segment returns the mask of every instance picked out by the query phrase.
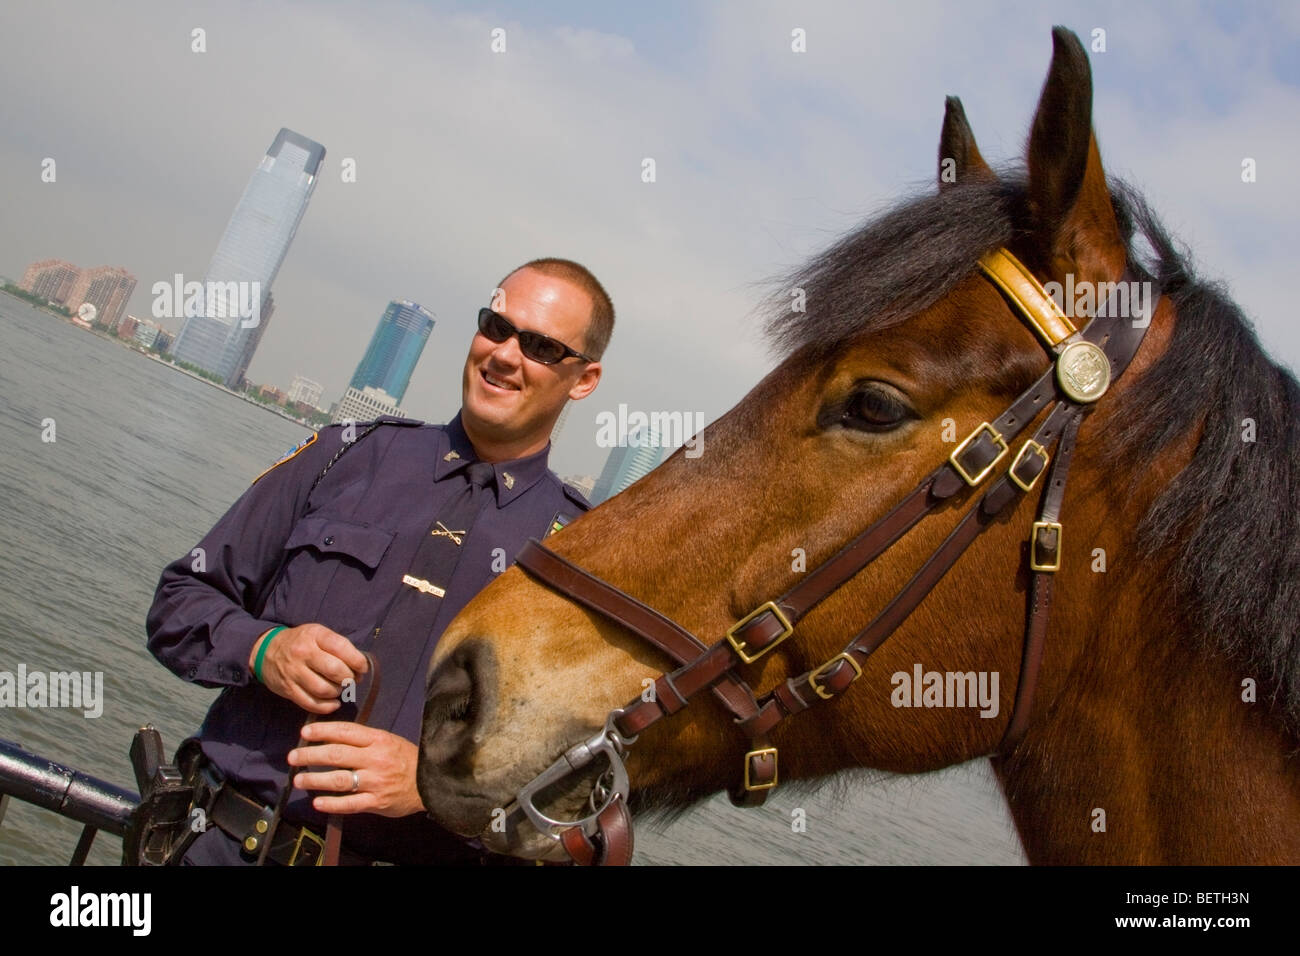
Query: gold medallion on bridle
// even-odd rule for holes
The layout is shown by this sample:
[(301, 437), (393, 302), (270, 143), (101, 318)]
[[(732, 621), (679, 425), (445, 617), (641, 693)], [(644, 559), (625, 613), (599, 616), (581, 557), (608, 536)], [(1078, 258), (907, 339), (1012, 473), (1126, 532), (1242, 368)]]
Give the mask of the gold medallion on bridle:
[(1057, 380), (1065, 395), (1077, 403), (1093, 403), (1107, 391), (1110, 380), (1110, 364), (1103, 351), (1092, 342), (1078, 341), (1067, 346), (1057, 359)]

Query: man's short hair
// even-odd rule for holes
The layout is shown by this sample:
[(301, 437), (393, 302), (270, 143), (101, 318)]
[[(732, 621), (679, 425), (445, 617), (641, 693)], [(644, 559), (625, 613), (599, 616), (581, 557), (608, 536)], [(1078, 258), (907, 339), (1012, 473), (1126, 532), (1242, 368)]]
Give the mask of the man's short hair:
[(599, 360), (611, 339), (614, 322), (614, 310), (611, 299), (601, 284), (589, 270), (580, 264), (571, 260), (553, 257), (546, 257), (533, 260), (511, 271), (499, 284), (503, 284), (509, 276), (524, 269), (530, 269), (543, 274), (571, 282), (585, 291), (592, 301), (592, 310), (585, 336), (585, 343), (581, 351)]

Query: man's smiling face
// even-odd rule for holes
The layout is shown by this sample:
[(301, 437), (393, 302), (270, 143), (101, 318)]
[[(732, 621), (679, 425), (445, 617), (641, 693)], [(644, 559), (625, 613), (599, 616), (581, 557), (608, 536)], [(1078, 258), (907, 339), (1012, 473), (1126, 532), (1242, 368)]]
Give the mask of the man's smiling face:
[[(545, 365), (523, 356), (517, 335), (497, 344), (476, 331), (467, 358), (463, 381), (462, 424), (481, 455), (495, 459), (521, 457), (543, 448), (566, 400), (586, 397), (600, 377), (600, 364), (569, 357), (554, 365)], [(491, 306), (520, 330), (542, 333), (582, 352), (585, 348), (585, 337), (593, 305), (588, 294), (573, 282), (526, 268), (510, 274)]]

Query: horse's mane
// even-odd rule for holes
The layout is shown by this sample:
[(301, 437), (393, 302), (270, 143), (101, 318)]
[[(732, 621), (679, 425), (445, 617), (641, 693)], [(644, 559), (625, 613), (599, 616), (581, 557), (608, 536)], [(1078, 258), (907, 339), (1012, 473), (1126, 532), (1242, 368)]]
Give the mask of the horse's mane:
[[(1248, 320), (1220, 286), (1196, 278), (1188, 260), (1134, 189), (1118, 183), (1111, 196), (1131, 262), (1151, 276), (1176, 310), (1174, 332), (1166, 351), (1116, 403), (1112, 427), (1098, 449), (1104, 463), (1119, 470), (1156, 462), (1180, 437), (1201, 430), (1193, 459), (1150, 506), (1137, 528), (1142, 560), (1160, 555), (1170, 569), (1168, 604), (1152, 612), (1176, 616), (1194, 635), (1258, 682), (1259, 692), (1292, 735), (1300, 739), (1300, 395), (1294, 376), (1265, 355)], [(990, 183), (970, 182), (906, 202), (855, 231), (776, 284), (766, 335), (778, 351), (826, 355), (857, 335), (890, 328), (934, 304), (974, 271), (981, 255), (1026, 234), (1028, 218), (1024, 176), (1013, 173)], [(803, 288), (808, 312), (791, 311), (789, 289)]]

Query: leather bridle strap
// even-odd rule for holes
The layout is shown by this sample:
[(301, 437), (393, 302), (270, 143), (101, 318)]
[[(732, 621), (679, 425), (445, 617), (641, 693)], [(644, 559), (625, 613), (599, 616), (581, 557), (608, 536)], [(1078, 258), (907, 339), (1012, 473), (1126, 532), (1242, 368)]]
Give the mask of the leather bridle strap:
[(633, 840), (630, 813), (625, 799), (619, 799), (610, 803), (597, 818), (598, 832), (594, 840), (579, 827), (571, 827), (560, 834), (560, 842), (575, 864), (582, 866), (625, 866), (630, 864), (633, 853)]
[[(278, 797), (267, 832), (263, 838), (256, 865), (261, 866), (265, 865), (275, 834), (293, 788), (294, 770), (291, 766), (288, 770), (288, 778)], [(378, 696), (381, 683), (378, 658), (365, 652), (369, 675), (366, 692), (362, 698), (355, 722), (364, 725), (368, 721)], [(343, 818), (341, 814), (332, 814), (327, 817), (326, 837), (321, 857), (317, 865), (335, 866), (339, 864)], [(300, 737), (296, 747), (300, 748), (310, 746), (309, 742)], [(317, 722), (319, 716), (311, 715), (304, 724)]]
[(1031, 575), (1029, 605), (1020, 671), (1011, 719), (994, 755), (1009, 755), (1019, 744), (1028, 726), (1046, 637), (1055, 571), (1060, 568), (1061, 528), (1059, 519), (1068, 472), (1079, 427), (1088, 409), (1078, 409), (1067, 423), (1044, 490), (1038, 521), (1034, 525), (1030, 541)]
[[(658, 612), (609, 584), (588, 574), (585, 570), (530, 539), (516, 560), (537, 577), (578, 603), (599, 613), (649, 642), (680, 666), (697, 659), (708, 649), (698, 638)], [(732, 672), (723, 672), (703, 686), (719, 681), (712, 689), (724, 707), (738, 720), (748, 719), (758, 713), (754, 694), (745, 681)], [(693, 684), (685, 695), (673, 683), (671, 675), (664, 674), (656, 683), (656, 697), (662, 701), (667, 713), (674, 713), (686, 704), (686, 698), (702, 688)]]

